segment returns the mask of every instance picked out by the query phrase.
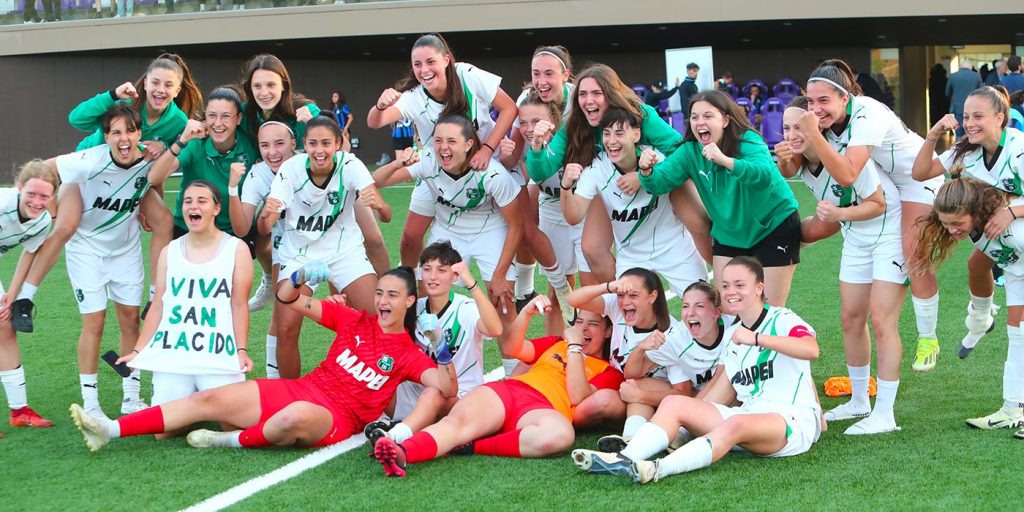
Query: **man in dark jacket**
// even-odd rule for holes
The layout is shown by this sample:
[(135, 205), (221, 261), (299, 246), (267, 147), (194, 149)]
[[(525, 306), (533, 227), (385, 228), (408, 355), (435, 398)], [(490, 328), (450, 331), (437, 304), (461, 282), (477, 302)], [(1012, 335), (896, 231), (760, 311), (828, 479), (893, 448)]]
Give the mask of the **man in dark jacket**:
[(691, 62), (686, 66), (687, 72), (687, 76), (679, 87), (680, 103), (680, 108), (684, 118), (689, 118), (689, 106), (690, 98), (698, 92), (698, 88), (696, 84), (696, 79), (700, 69), (697, 64)]

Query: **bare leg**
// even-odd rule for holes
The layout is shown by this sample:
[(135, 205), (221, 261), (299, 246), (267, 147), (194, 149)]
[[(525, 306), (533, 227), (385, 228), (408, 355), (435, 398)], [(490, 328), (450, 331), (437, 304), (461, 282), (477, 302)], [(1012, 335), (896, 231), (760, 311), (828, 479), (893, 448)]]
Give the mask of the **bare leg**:
[[(298, 378), (301, 373), (301, 356), (298, 341), (303, 318), (301, 314), (290, 309), (281, 307), (276, 309), (276, 315), (278, 335), (278, 341), (276, 354), (279, 371), (281, 378)], [(299, 293), (306, 296), (312, 296), (313, 291), (304, 285)]]
[[(105, 310), (97, 312), (84, 314), (82, 316), (82, 329), (79, 340), (78, 347), (78, 360), (79, 372), (83, 374), (96, 374), (97, 372), (99, 351), (104, 327), (105, 317)], [(131, 344), (134, 345), (134, 339)]]
[(455, 405), (449, 414), (436, 423), (423, 429), (427, 433), (433, 438), (437, 446), (437, 455), (447, 454), (455, 447), (500, 431), (504, 418), (504, 405), (496, 392), (485, 386), (479, 386), (464, 397)]
[(308, 446), (316, 443), (329, 433), (333, 425), (333, 416), (329, 410), (321, 406), (309, 402), (299, 401), (290, 404), (271, 416), (263, 426), (263, 433), (268, 442), (278, 446)]
[(435, 422), (449, 412), (459, 401), (457, 398), (448, 399), (444, 398), (436, 388), (431, 387), (427, 387), (420, 396), (414, 408), (401, 422), (406, 424), (410, 429), (414, 433)]
[(625, 403), (620, 399), (618, 390), (610, 389), (600, 389), (582, 401), (573, 411), (573, 424), (577, 427), (586, 427), (605, 424), (621, 425), (625, 415)]
[(847, 365), (858, 367), (869, 365), (871, 360), (871, 344), (867, 324), (869, 302), (872, 285), (844, 283), (840, 282), (840, 289), (842, 308), (841, 319), (844, 349)]
[(582, 240), (582, 250), (592, 273), (597, 278), (597, 282), (612, 282), (616, 277), (614, 257), (611, 253), (612, 244), (614, 239), (610, 219), (600, 198), (596, 196), (591, 202), (586, 216)]
[(372, 274), (368, 274), (358, 278), (347, 286), (343, 291), (346, 296), (348, 305), (355, 309), (370, 312), (376, 311), (374, 302), (377, 282), (377, 276)]
[(764, 268), (765, 280), (765, 297), (770, 305), (778, 307), (785, 307), (792, 284), (792, 280), (797, 264), (780, 267), (768, 267)]
[(687, 180), (684, 184), (678, 187), (669, 194), (670, 201), (677, 217), (684, 225), (693, 238), (696, 247), (702, 258), (707, 262), (712, 262), (712, 245), (710, 232), (711, 222), (706, 210), (692, 180)]
[(538, 458), (550, 456), (562, 453), (571, 448), (575, 438), (575, 432), (571, 423), (563, 416), (553, 409), (537, 409), (529, 412), (523, 416), (517, 424), (517, 428), (522, 429), (519, 439), (519, 447), (521, 458)]
[(173, 216), (158, 192), (152, 189), (145, 194), (139, 206), (139, 210), (145, 218), (147, 223), (152, 230), (149, 250), (150, 276), (156, 276), (155, 269), (157, 265), (161, 251), (170, 243), (173, 235)]
[(391, 265), (383, 237), (382, 233), (372, 210), (358, 202), (355, 204), (355, 215), (356, 219), (364, 238), (364, 245), (366, 253), (374, 269), (378, 276), (382, 275), (390, 269)]
[(400, 258), (403, 265), (412, 267), (416, 267), (418, 262), (419, 256), (423, 249), (424, 245), (424, 236), (434, 218), (424, 216), (410, 211), (407, 216), (400, 244)]

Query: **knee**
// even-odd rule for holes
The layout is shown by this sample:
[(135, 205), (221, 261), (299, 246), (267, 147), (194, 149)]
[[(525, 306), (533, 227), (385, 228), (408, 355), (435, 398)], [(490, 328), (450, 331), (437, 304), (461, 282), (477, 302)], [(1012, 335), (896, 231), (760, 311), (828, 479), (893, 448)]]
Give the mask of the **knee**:
[(300, 410), (294, 410), (291, 408), (286, 408), (273, 416), (272, 420), (276, 427), (282, 431), (289, 432), (295, 432), (303, 429), (309, 424), (309, 417)]
[(860, 312), (850, 311), (844, 309), (841, 314), (841, 325), (844, 332), (846, 332), (862, 328), (865, 325), (866, 321), (865, 315)]
[(614, 418), (623, 415), (625, 405), (615, 390), (601, 390), (596, 392), (582, 402), (578, 408), (590, 419), (597, 419)]
[(418, 402), (426, 405), (435, 410), (439, 410), (443, 407), (447, 400), (441, 393), (440, 391), (432, 387), (426, 387), (418, 400)]
[(663, 409), (671, 411), (680, 411), (691, 398), (681, 395), (669, 395), (664, 398), (658, 408), (659, 410)]
[(551, 426), (544, 427), (545, 434), (537, 439), (536, 450), (543, 455), (552, 455), (564, 452), (571, 448), (575, 439), (575, 433), (571, 425), (565, 424), (557, 427)]
[(876, 344), (880, 346), (888, 344), (898, 338), (898, 327), (891, 317), (885, 314), (872, 314), (871, 325), (875, 336)]
[(968, 270), (973, 275), (991, 273), (992, 269), (993, 261), (980, 252), (974, 251), (970, 256), (967, 263)]
[(199, 410), (208, 410), (218, 406), (217, 399), (217, 394), (211, 389), (199, 391), (190, 395), (186, 398), (192, 407)]

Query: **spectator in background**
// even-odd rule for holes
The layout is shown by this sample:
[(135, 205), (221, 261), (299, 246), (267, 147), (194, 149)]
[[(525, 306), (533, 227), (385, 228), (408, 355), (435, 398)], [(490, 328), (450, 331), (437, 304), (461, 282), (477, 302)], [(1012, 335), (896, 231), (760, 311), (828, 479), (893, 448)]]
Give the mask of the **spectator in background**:
[(353, 116), (344, 96), (340, 90), (336, 90), (332, 92), (331, 103), (331, 113), (333, 118), (341, 129), (343, 138), (343, 145), (342, 149), (347, 152), (351, 152), (350, 139), (351, 139), (350, 128)]
[(44, 21), (48, 22), (61, 21), (61, 0), (41, 0), (44, 11), (44, 18), (39, 18), (35, 0), (25, 0), (24, 11), (24, 23), (28, 24), (35, 23), (39, 23)]
[(972, 64), (969, 59), (963, 58), (960, 64), (960, 70), (950, 75), (945, 90), (945, 95), (950, 98), (950, 107), (949, 111), (955, 115), (958, 125), (956, 132), (956, 138), (962, 137), (965, 133), (962, 126), (963, 122), (964, 104), (968, 95), (974, 90), (978, 88), (983, 84), (980, 75), (972, 69)]
[(675, 94), (679, 88), (678, 83), (673, 89), (665, 90), (665, 85), (663, 81), (658, 81), (651, 84), (649, 92), (645, 95), (644, 102), (656, 110), (660, 116), (665, 116), (670, 113), (660, 108), (661, 101), (669, 98)]
[(947, 72), (946, 68), (940, 63), (936, 63), (931, 70), (929, 81), (929, 91), (930, 115), (929, 124), (933, 125), (947, 113), (950, 112), (949, 98), (946, 96)]
[(116, 4), (116, 13), (115, 17), (133, 17), (134, 0), (113, 0)]
[[(392, 133), (393, 147), (396, 159), (400, 158), (403, 151), (407, 148), (414, 147), (418, 138), (417, 131), (414, 122), (406, 117), (392, 124)], [(381, 160), (383, 163), (378, 162), (379, 165), (385, 165), (390, 159), (387, 154), (382, 154)]]
[(990, 85), (999, 85), (1001, 80), (1007, 73), (1007, 65), (1005, 60), (1000, 59), (992, 61), (992, 70), (984, 80), (985, 84)]
[(732, 95), (733, 74), (729, 71), (725, 71), (722, 75), (717, 81), (716, 88), (718, 90), (726, 93)]
[(1018, 91), (1024, 90), (1024, 75), (1022, 75), (1022, 61), (1020, 56), (1013, 55), (1007, 61), (1008, 73), (1001, 79), (1000, 83), (1007, 89), (1008, 93), (1012, 95)]
[(985, 83), (991, 73), (987, 63), (981, 66), (978, 70), (979, 75), (981, 78), (983, 83)]
[(686, 66), (687, 76), (678, 87), (680, 98), (680, 109), (684, 116), (684, 118), (688, 118), (690, 110), (689, 107), (690, 98), (699, 92), (696, 83), (696, 79), (699, 73), (699, 66), (695, 63), (691, 62)]
[[(754, 114), (754, 128), (760, 130), (761, 125), (763, 118), (763, 107), (766, 101), (765, 96), (759, 85), (749, 85), (748, 96), (750, 103), (750, 109)], [(722, 91), (728, 93), (729, 95), (729, 91)]]
[(1024, 104), (1024, 90), (1020, 90), (1010, 95), (1010, 111), (1009, 109), (1010, 121), (1007, 126), (1020, 130), (1024, 130)]
[(867, 96), (891, 107), (891, 104), (887, 104), (884, 91), (877, 81), (868, 73), (856, 72), (856, 83), (860, 86), (864, 96)]

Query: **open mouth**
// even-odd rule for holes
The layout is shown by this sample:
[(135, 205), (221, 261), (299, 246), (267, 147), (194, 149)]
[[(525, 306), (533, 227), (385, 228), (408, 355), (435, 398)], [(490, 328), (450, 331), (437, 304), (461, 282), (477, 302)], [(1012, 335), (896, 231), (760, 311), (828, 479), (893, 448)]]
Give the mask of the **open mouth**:
[(118, 144), (117, 149), (118, 156), (119, 156), (121, 161), (126, 161), (130, 158), (131, 154), (131, 144), (128, 142), (123, 142)]
[(447, 169), (451, 164), (453, 160), (453, 154), (450, 152), (441, 152), (437, 154), (440, 159), (441, 166)]
[(609, 145), (605, 148), (609, 158), (613, 161), (618, 161), (622, 154), (622, 145)]
[(584, 112), (589, 124), (592, 126), (596, 126), (600, 121), (600, 108), (593, 106), (589, 106), (584, 108)]
[(701, 322), (696, 320), (692, 320), (687, 322), (687, 326), (689, 330), (692, 337), (696, 338), (701, 330)]
[(275, 170), (282, 164), (284, 160), (284, 156), (273, 156), (265, 158), (265, 162), (266, 162), (268, 166)]
[(706, 128), (697, 128), (696, 134), (698, 141), (703, 145), (709, 145), (712, 141), (712, 136), (710, 131)]
[(378, 308), (378, 317), (382, 320), (387, 320), (390, 316), (392, 312), (389, 306), (379, 305)]
[(636, 309), (633, 307), (623, 308), (623, 315), (625, 320), (628, 325), (632, 325), (636, 322), (637, 313)]
[(552, 88), (549, 84), (545, 84), (539, 86), (535, 89), (538, 93), (542, 100), (547, 101), (549, 100), (552, 92)]
[(167, 101), (167, 96), (154, 94), (150, 96), (150, 101), (154, 107), (160, 108), (164, 106)]
[(210, 128), (210, 132), (218, 136), (222, 136), (226, 134), (227, 128), (226, 126), (213, 126)]
[(261, 108), (268, 109), (274, 106), (274, 96), (270, 95), (262, 95), (255, 98), (257, 102)]
[(27, 211), (29, 217), (34, 219), (40, 216), (46, 209), (42, 206), (26, 203), (25, 208)]
[(203, 218), (202, 214), (195, 212), (189, 212), (186, 216), (187, 223), (191, 225), (195, 225), (201, 222)]
[(330, 155), (326, 153), (314, 153), (311, 157), (318, 168), (326, 167), (330, 158)]
[(428, 72), (420, 74), (419, 78), (422, 85), (427, 86), (431, 85), (435, 81), (436, 75), (432, 72)]

